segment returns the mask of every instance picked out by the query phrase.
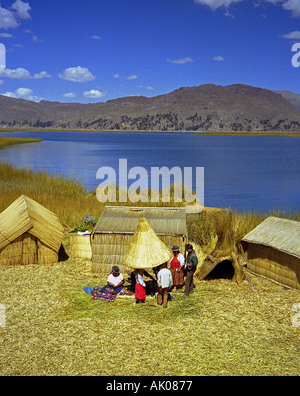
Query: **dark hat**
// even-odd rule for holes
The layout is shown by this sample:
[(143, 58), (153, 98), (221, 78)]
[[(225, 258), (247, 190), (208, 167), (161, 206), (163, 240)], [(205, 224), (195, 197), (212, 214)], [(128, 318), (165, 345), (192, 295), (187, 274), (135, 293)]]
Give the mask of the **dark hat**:
[(185, 246), (185, 250), (192, 249), (193, 249), (193, 246), (190, 244), (186, 244)]
[(113, 266), (112, 268), (112, 272), (116, 273), (120, 273), (120, 270), (118, 266)]
[(171, 250), (174, 252), (176, 252), (180, 250), (178, 246), (173, 246)]

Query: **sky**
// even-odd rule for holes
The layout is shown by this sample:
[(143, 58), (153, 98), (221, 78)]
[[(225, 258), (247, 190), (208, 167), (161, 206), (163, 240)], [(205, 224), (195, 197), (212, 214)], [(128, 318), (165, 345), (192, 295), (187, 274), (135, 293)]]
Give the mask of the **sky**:
[(150, 97), (168, 93), (181, 87), (194, 86), (211, 83), (224, 86), (239, 83), (275, 90), (289, 90), (300, 94), (300, 66), (300, 48), (300, 0), (27, 0), (0, 0), (0, 94), (13, 97), (36, 101), (44, 100), (65, 102), (95, 103), (132, 95)]

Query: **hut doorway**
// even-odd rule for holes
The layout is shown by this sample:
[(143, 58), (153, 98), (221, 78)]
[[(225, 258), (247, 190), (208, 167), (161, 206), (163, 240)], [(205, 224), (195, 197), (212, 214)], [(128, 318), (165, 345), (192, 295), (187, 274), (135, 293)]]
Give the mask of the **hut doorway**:
[(234, 276), (235, 272), (234, 265), (233, 267), (233, 262), (230, 260), (223, 260), (215, 266), (211, 272), (203, 279), (207, 280), (222, 279), (227, 279), (232, 280)]

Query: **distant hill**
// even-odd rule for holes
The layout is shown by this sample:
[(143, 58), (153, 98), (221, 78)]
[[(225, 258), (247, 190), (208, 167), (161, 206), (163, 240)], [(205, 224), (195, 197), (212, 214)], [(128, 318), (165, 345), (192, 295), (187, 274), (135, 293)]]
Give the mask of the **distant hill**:
[(141, 96), (126, 97), (93, 104), (65, 103), (42, 101), (38, 103), (24, 100), (0, 96), (0, 127), (64, 128), (69, 129), (126, 130), (175, 131), (271, 131), (300, 131), (300, 101), (297, 95), (292, 93), (286, 94), (284, 90), (279, 93), (264, 89), (238, 84), (223, 87), (211, 84), (194, 87), (186, 87), (177, 89), (171, 93), (149, 98)]
[(291, 103), (300, 111), (300, 95), (287, 90), (283, 90), (285, 91), (273, 91), (279, 94), (289, 101)]

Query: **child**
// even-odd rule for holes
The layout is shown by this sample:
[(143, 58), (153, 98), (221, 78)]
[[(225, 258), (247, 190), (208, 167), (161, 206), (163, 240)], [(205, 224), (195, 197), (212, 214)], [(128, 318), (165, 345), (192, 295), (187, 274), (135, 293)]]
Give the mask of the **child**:
[(173, 286), (173, 281), (171, 272), (167, 267), (167, 263), (165, 263), (161, 265), (161, 269), (158, 273), (158, 278), (157, 282), (158, 286), (158, 292), (157, 301), (158, 305), (163, 305), (163, 308), (167, 308), (168, 298), (168, 293), (169, 289)]
[(145, 303), (146, 293), (146, 285), (143, 279), (143, 275), (144, 271), (143, 269), (139, 269), (136, 271), (136, 275), (135, 294), (135, 300), (133, 304), (135, 306), (137, 302)]

